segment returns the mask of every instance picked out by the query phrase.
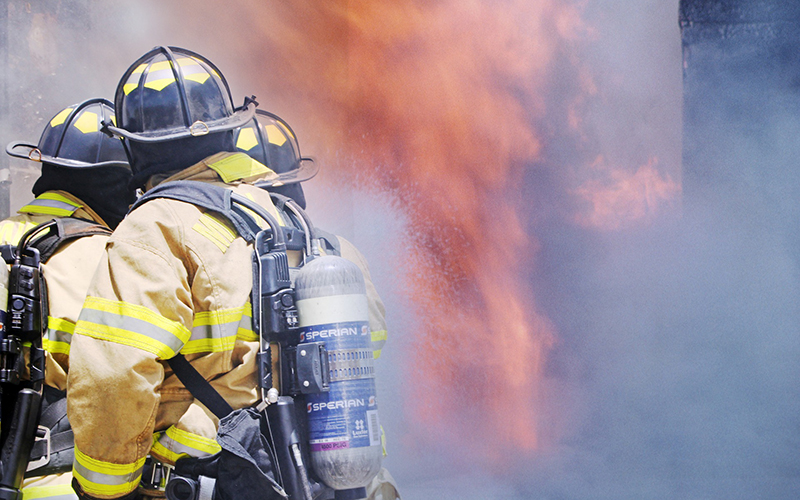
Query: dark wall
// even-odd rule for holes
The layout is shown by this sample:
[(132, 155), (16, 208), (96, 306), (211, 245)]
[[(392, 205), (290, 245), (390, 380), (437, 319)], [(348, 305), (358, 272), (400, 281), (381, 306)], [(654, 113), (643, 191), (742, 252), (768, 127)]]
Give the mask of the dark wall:
[(788, 230), (798, 216), (797, 201), (800, 197), (800, 32), (800, 2), (781, 0), (750, 1), (746, 0), (683, 0), (679, 3), (684, 65), (684, 119), (683, 174), (684, 200), (689, 211), (705, 207), (728, 218), (747, 219), (775, 230)]

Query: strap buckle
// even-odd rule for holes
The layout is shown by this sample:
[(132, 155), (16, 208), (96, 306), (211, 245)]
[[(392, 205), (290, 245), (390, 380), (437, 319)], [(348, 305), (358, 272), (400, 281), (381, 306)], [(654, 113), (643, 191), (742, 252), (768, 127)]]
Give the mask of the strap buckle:
[(140, 486), (147, 490), (164, 491), (174, 469), (173, 465), (163, 463), (147, 455), (142, 475)]
[(46, 441), (46, 451), (45, 455), (35, 460), (29, 461), (25, 472), (34, 470), (49, 464), (51, 455), (51, 441), (50, 437), (51, 433), (51, 429), (45, 426), (39, 425), (34, 440), (34, 444), (41, 441)]

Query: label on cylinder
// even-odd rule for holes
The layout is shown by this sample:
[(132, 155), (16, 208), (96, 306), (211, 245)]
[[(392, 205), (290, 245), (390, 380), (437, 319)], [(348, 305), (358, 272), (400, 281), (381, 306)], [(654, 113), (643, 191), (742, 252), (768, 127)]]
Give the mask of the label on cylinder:
[(370, 345), (372, 335), (365, 321), (355, 321), (308, 326), (302, 329), (302, 339), (307, 342), (326, 340), (331, 377), (330, 392), (307, 395), (307, 406), (311, 451), (323, 451), (374, 446), (380, 445), (381, 431), (378, 417), (373, 365), (374, 361)]

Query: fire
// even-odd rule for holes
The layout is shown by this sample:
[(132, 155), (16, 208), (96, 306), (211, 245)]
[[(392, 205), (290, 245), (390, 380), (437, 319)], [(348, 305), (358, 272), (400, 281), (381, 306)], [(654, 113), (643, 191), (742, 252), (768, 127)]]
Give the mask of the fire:
[[(535, 264), (537, 242), (530, 233), (532, 203), (522, 194), (527, 171), (543, 159), (543, 136), (535, 126), (549, 118), (546, 95), (563, 84), (553, 67), (576, 41), (593, 35), (581, 18), (580, 2), (568, 0), (507, 0), (500, 2), (469, 0), (362, 2), (334, 0), (301, 5), (288, 2), (249, 2), (247, 16), (234, 8), (215, 11), (216, 23), (248, 36), (218, 37), (220, 54), (206, 53), (213, 60), (234, 60), (221, 67), (234, 82), (227, 65), (248, 68), (246, 77), (269, 92), (258, 94), (263, 107), (287, 116), (301, 116), (306, 123), (298, 129), (305, 150), (324, 160), (325, 169), (400, 198), (410, 221), (408, 239), (413, 242), (399, 270), (403, 272), (410, 303), (417, 305), (422, 330), (415, 332), (416, 349), (408, 364), (408, 416), (419, 443), (448, 429), (462, 438), (480, 430), (482, 446), (474, 450), (495, 458), (509, 446), (533, 451), (541, 441), (537, 430), (544, 359), (556, 336), (552, 325), (539, 309), (529, 283)], [(606, 228), (648, 215), (679, 188), (668, 178), (659, 177), (652, 162), (630, 176), (611, 170), (607, 181), (589, 181), (573, 192), (592, 206), (590, 213), (575, 217), (581, 225)], [(578, 67), (563, 120), (572, 133), (582, 134), (581, 106), (598, 91), (588, 69)], [(203, 25), (197, 9), (174, 8), (188, 26)]]
[[(542, 371), (542, 358), (553, 337), (552, 327), (538, 311), (525, 279), (536, 245), (525, 230), (525, 206), (516, 202), (525, 167), (540, 157), (542, 142), (529, 123), (543, 112), (544, 104), (534, 90), (553, 56), (554, 44), (545, 27), (564, 14), (554, 2), (510, 2), (501, 10), (482, 2), (452, 2), (401, 2), (389, 7), (379, 4), (350, 5), (343, 22), (347, 26), (348, 76), (341, 91), (348, 128), (356, 140), (349, 149), (362, 163), (377, 160), (388, 167), (370, 174), (400, 192), (412, 214), (412, 236), (421, 244), (419, 253), (409, 253), (403, 269), (412, 269), (406, 279), (415, 303), (424, 304), (416, 352), (408, 374), (415, 397), (410, 401), (422, 437), (441, 436), (442, 430), (456, 426), (460, 438), (482, 428), (484, 446), (475, 450), (496, 458), (505, 447), (533, 449), (537, 446), (536, 394)], [(525, 103), (513, 94), (514, 88), (526, 94)]]
[(591, 208), (587, 212), (576, 215), (575, 219), (578, 224), (587, 227), (605, 230), (617, 230), (641, 222), (651, 220), (661, 209), (672, 206), (681, 190), (681, 186), (667, 174), (662, 175), (657, 169), (658, 159), (654, 157), (632, 174), (623, 169), (610, 169), (604, 167), (604, 158), (598, 157), (593, 169), (603, 177), (584, 182), (574, 193), (590, 204)]

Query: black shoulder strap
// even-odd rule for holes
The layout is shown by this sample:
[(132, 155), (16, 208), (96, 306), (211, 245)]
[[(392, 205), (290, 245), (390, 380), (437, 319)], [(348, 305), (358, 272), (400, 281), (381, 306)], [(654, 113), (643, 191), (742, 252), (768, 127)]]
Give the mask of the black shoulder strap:
[(69, 218), (59, 218), (54, 220), (49, 232), (33, 241), (32, 245), (39, 250), (41, 261), (46, 262), (58, 249), (65, 242), (86, 236), (99, 235), (111, 235), (112, 231), (107, 227), (91, 221), (81, 219)]
[(168, 198), (188, 203), (218, 213), (228, 219), (233, 225), (239, 235), (249, 242), (254, 241), (256, 235), (261, 229), (253, 218), (243, 210), (242, 205), (254, 211), (260, 216), (263, 208), (247, 199), (242, 197), (237, 197), (236, 204), (232, 200), (233, 192), (229, 189), (212, 184), (196, 181), (179, 180), (161, 184), (152, 189), (139, 198), (130, 209), (131, 212), (148, 201), (158, 198)]

